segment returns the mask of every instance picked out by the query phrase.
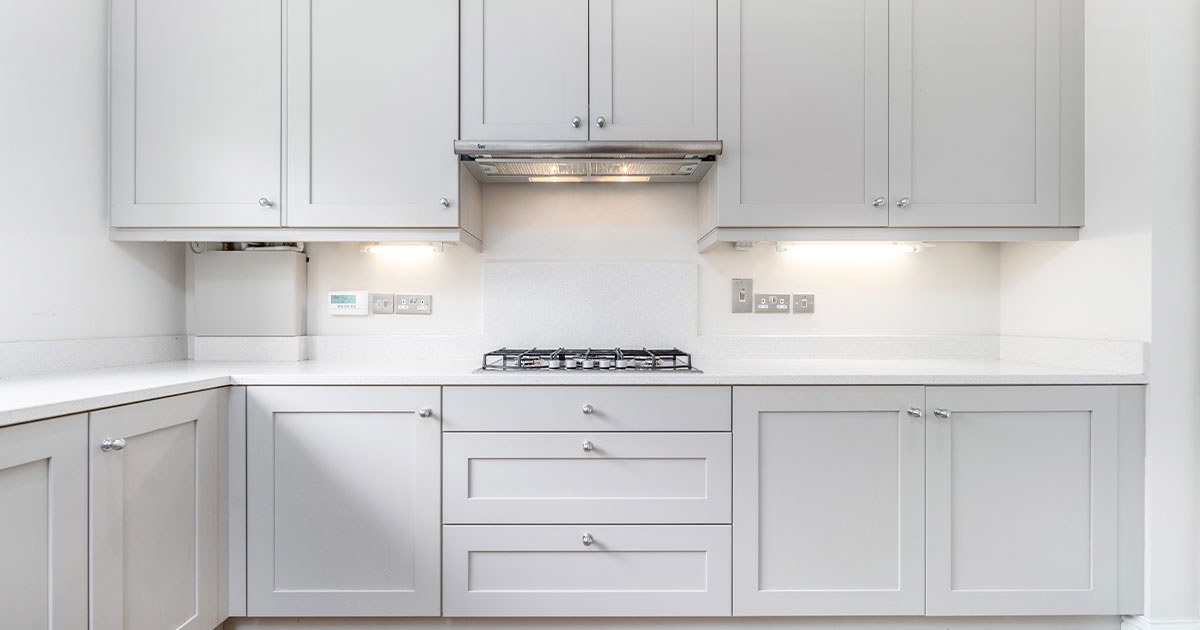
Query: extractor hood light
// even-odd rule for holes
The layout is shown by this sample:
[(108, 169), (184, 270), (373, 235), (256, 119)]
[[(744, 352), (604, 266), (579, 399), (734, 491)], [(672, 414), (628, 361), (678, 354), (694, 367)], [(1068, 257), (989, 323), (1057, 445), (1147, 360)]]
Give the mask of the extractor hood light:
[(926, 245), (921, 242), (813, 242), (787, 243), (781, 242), (776, 244), (778, 251), (793, 257), (815, 262), (870, 262), (891, 259), (907, 253), (918, 253), (924, 251)]
[(589, 177), (569, 176), (534, 176), (527, 179), (532, 183), (553, 183), (576, 182), (650, 182), (650, 176), (593, 176)]
[(418, 243), (377, 243), (364, 243), (359, 247), (362, 253), (376, 254), (384, 258), (409, 260), (425, 258), (435, 253), (442, 253), (444, 249), (444, 244), (440, 242)]

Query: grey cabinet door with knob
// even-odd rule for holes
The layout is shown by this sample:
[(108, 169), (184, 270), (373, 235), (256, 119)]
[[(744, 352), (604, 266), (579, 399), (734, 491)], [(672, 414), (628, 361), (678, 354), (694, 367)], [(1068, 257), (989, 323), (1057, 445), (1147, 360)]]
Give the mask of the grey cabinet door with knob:
[(221, 552), (221, 511), (226, 504), (220, 493), (219, 451), (228, 393), (222, 388), (93, 412), (90, 416), (91, 630), (210, 630), (223, 620), (218, 569)]
[(116, 227), (279, 227), (281, 202), (282, 4), (279, 0), (215, 0), (202, 2), (114, 0), (111, 4), (110, 96), (111, 134), (111, 226)]
[(458, 125), (458, 4), (454, 2), (397, 2), (393, 0), (287, 0), (287, 173), (288, 199), (284, 220), (288, 227), (427, 228), (460, 227), (459, 160), (450, 147)]
[(891, 109), (890, 132), (891, 226), (1018, 227), (1081, 225), (1083, 212), (1083, 0), (972, 0), (891, 0)]
[(717, 0), (590, 0), (589, 5), (590, 56), (590, 139), (605, 141), (716, 140), (716, 106)]
[(723, 0), (719, 5), (718, 34), (718, 137), (725, 143), (715, 176), (717, 225), (732, 227), (853, 226), (886, 226), (888, 221), (888, 1)]
[(588, 0), (462, 0), (461, 5), (461, 140), (587, 140), (590, 128), (588, 82)]
[[(1081, 615), (1129, 612), (1118, 609), (1118, 469), (1118, 387), (929, 387), (926, 393), (930, 416), (927, 422), (927, 613), (931, 615)], [(1121, 571), (1140, 572), (1140, 566), (1127, 566)]]
[(919, 615), (924, 613), (924, 391), (920, 386), (878, 387), (734, 387), (734, 616), (766, 615)]
[(250, 387), (247, 396), (248, 595), (247, 613), (251, 616), (437, 616), (440, 611), (440, 390), (436, 387)]
[(84, 414), (0, 428), (0, 568), (0, 617), (5, 627), (35, 630), (79, 630), (87, 627), (87, 420)]

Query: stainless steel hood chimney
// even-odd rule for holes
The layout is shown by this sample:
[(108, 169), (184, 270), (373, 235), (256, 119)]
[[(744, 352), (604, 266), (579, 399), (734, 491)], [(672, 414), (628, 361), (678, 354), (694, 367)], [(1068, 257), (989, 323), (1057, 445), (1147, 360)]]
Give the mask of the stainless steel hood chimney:
[(698, 182), (704, 177), (722, 151), (722, 141), (665, 141), (611, 142), (589, 141), (538, 142), (526, 141), (454, 141), (454, 149), (473, 176), (482, 183), (571, 182)]

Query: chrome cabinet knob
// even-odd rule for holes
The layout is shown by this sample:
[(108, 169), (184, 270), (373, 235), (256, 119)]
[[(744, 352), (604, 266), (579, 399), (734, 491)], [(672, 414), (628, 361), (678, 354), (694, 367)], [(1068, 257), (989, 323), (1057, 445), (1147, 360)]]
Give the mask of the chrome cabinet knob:
[(582, 413), (586, 415), (590, 415), (594, 413), (594, 407), (590, 404), (584, 404), (582, 407)]
[(424, 418), (430, 418), (433, 414), (433, 410), (429, 407), (421, 407), (418, 412), (419, 417)]
[(594, 542), (593, 536), (589, 533), (584, 533), (581, 538), (581, 541), (584, 546), (591, 546)]
[(906, 197), (900, 199), (896, 202), (896, 206), (900, 208), (904, 208), (910, 205), (910, 200)]
[(100, 449), (105, 452), (114, 451), (119, 451), (124, 449), (126, 445), (126, 440), (122, 438), (106, 438), (101, 441)]
[(584, 452), (592, 452), (595, 448), (594, 444), (590, 441), (586, 440), (582, 442), (582, 448)]
[(873, 207), (878, 208), (883, 208), (886, 204), (886, 197), (876, 197), (872, 202)]
[(916, 418), (920, 418), (924, 415), (921, 409), (915, 407), (911, 407), (907, 409), (907, 414), (912, 417)]
[(579, 128), (582, 123), (582, 119), (578, 116), (574, 116), (571, 120), (571, 126), (574, 128)]
[(595, 121), (596, 128), (601, 128), (605, 127), (606, 123), (606, 119), (602, 116), (598, 116)]
[(943, 408), (937, 408), (933, 410), (934, 416), (940, 419), (948, 419), (950, 416), (950, 410)]
[(443, 208), (448, 208), (451, 206), (451, 202), (448, 198), (442, 197), (444, 198), (440, 198), (439, 203)]
[(258, 198), (258, 204), (263, 207), (267, 207), (268, 208), (273, 206), (275, 204), (271, 200), (265, 197)]

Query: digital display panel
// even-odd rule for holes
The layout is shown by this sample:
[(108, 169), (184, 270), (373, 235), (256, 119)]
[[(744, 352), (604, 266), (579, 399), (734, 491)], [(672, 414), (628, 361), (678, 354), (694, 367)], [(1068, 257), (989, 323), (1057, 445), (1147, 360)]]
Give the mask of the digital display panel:
[(331, 304), (354, 304), (356, 301), (356, 296), (351, 294), (335, 294), (331, 296)]

